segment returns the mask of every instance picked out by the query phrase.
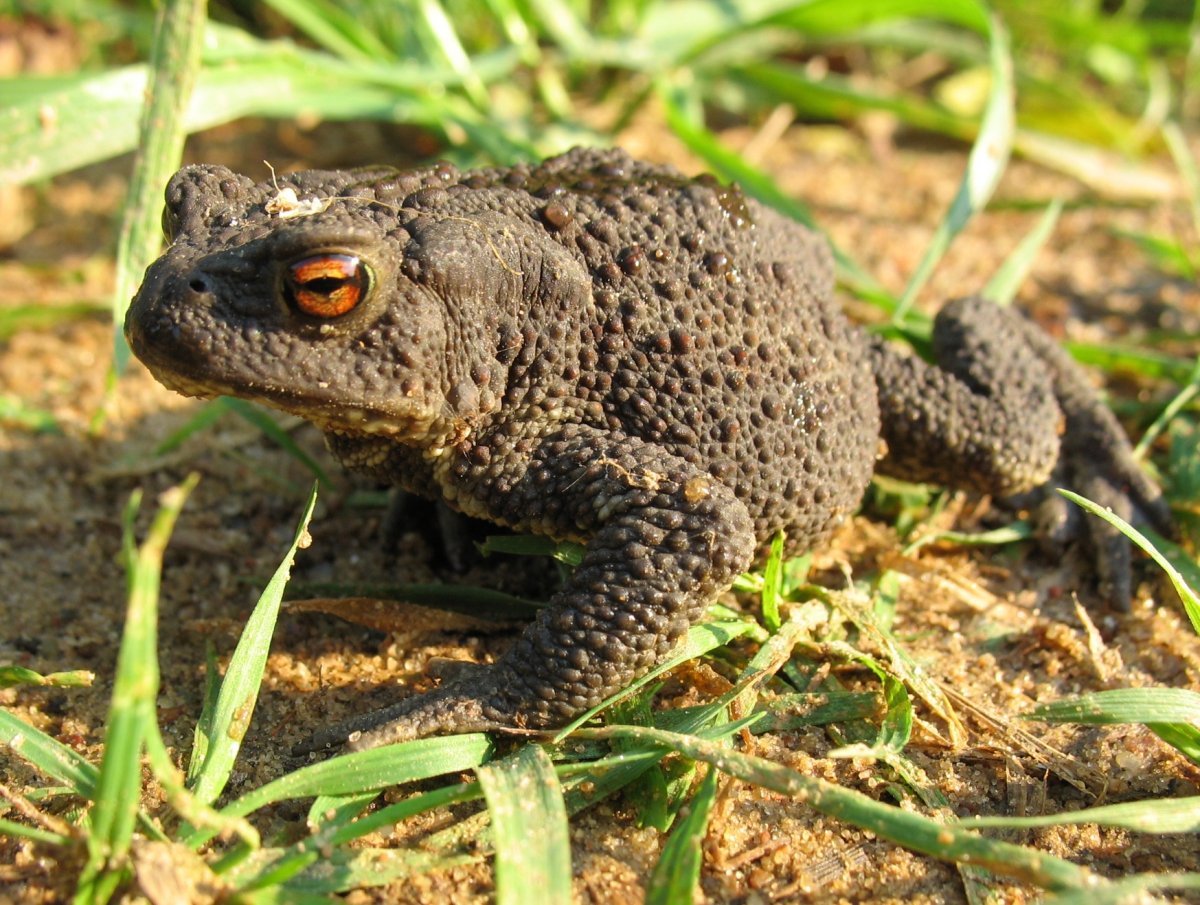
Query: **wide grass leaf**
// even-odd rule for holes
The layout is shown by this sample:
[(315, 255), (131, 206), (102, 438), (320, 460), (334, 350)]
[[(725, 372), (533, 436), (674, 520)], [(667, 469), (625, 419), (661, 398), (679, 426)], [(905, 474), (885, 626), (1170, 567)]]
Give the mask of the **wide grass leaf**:
[[(471, 123), (483, 123), (483, 116), (455, 97), (430, 87), (453, 85), (459, 78), (448, 67), (409, 63), (351, 65), (326, 54), (304, 50), (287, 43), (260, 41), (233, 29), (210, 27), (203, 32), (207, 40), (205, 66), (201, 69), (182, 120), (187, 133), (199, 131), (245, 116), (256, 115), (292, 118), (302, 114), (332, 120), (371, 118), (422, 123), (438, 129), (463, 117)], [(0, 150), (0, 184), (32, 182), (133, 150), (138, 144), (138, 119), (151, 71), (147, 65), (136, 64), (47, 83), (46, 90), (0, 108)], [(496, 55), (477, 62), (476, 71), (491, 79), (502, 77), (517, 63), (515, 53)], [(490, 145), (503, 146), (493, 127)], [(54, 121), (54, 129), (46, 128), (47, 119)]]
[(1085, 723), (1097, 725), (1120, 723), (1187, 723), (1200, 726), (1200, 695), (1185, 688), (1117, 688), (1041, 705), (1025, 715), (1026, 719), (1046, 720), (1050, 723)]
[(1200, 727), (1200, 693), (1185, 689), (1157, 688), (1133, 688), (1108, 690), (1041, 705), (1026, 714), (1026, 718), (1057, 722), (1101, 724), (1169, 722), (1190, 723)]
[(1200, 694), (1186, 689), (1164, 688), (1141, 688), (1113, 689), (1042, 705), (1027, 714), (1026, 718), (1057, 722), (1093, 724), (1144, 724), (1166, 742), (1176, 748), (1195, 763), (1200, 764)]
[(73, 792), (81, 797), (89, 799), (94, 796), (99, 772), (96, 767), (75, 751), (5, 710), (0, 710), (0, 743), (33, 765), (44, 774), (70, 787)]
[(498, 905), (522, 905), (533, 902), (549, 905), (568, 905), (571, 901), (571, 859), (566, 810), (560, 785), (552, 763), (541, 745), (528, 744), (509, 757), (476, 770), (486, 799), (493, 829), (496, 893)]
[(346, 754), (307, 766), (285, 775), (241, 797), (224, 808), (222, 813), (244, 815), (270, 803), (295, 798), (317, 796), (345, 796), (474, 768), (485, 762), (493, 749), (490, 740), (482, 733), (422, 739), (395, 745)]
[(280, 604), (297, 550), (308, 540), (308, 526), (316, 501), (316, 488), (314, 484), (297, 529), (292, 544), (266, 587), (249, 619), (229, 664), (213, 708), (203, 712), (196, 728), (193, 754), (189, 770), (189, 785), (194, 796), (203, 803), (211, 803), (222, 791), (231, 772), (254, 709)]

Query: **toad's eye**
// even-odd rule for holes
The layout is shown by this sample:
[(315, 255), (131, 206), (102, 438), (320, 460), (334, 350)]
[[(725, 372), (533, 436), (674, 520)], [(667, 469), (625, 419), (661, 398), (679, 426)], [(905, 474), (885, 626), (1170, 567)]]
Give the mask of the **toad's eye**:
[(371, 280), (369, 268), (355, 255), (332, 253), (326, 253), (301, 259), (289, 265), (283, 273), (283, 286), (288, 302), (306, 314), (321, 318), (332, 318), (345, 314), (357, 306), (367, 295)]

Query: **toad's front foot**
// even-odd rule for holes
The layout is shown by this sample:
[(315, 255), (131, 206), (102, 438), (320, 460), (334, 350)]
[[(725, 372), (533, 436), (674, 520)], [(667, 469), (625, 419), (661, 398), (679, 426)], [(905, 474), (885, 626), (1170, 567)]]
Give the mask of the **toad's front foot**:
[(751, 562), (756, 544), (752, 519), (732, 488), (657, 447), (623, 437), (618, 444), (592, 428), (569, 425), (525, 446), (530, 458), (522, 463), (513, 490), (496, 504), (513, 510), (505, 522), (555, 525), (558, 536), (590, 535), (585, 555), (568, 580), (503, 656), (491, 666), (462, 671), (438, 690), (322, 734), (304, 747), (308, 750), (344, 743), (357, 750), (432, 734), (495, 729), (532, 730), (559, 727), (608, 699), (663, 660), (711, 602)]

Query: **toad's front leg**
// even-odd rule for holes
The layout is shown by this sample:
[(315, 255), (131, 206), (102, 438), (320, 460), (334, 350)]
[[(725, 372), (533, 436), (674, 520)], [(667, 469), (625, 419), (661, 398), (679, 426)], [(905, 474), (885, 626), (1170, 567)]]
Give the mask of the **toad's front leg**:
[(363, 749), (432, 734), (502, 728), (549, 728), (561, 725), (616, 692), (660, 661), (708, 606), (752, 560), (756, 544), (750, 515), (728, 486), (659, 447), (577, 424), (559, 425), (541, 435), (533, 428), (509, 422), (494, 428), (445, 468), (442, 477), (445, 493), (455, 507), (527, 532), (586, 542), (586, 555), (567, 583), (509, 651), (491, 666), (468, 670), (447, 685), (323, 734), (319, 742)]

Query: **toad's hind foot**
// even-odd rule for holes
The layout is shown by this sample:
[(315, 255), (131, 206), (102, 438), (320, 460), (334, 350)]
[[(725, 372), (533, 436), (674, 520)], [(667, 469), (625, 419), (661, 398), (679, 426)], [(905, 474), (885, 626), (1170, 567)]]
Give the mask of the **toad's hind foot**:
[(1148, 523), (1170, 534), (1170, 513), (1159, 488), (1144, 474), (1118, 421), (1093, 388), (1082, 368), (1050, 337), (1018, 313), (975, 297), (947, 304), (936, 317), (932, 339), (936, 365), (897, 351), (878, 339), (871, 346), (888, 456), (879, 469), (904, 478), (968, 487), (1036, 508), (1040, 538), (1054, 546), (1081, 537), (1087, 542), (1102, 596), (1114, 607), (1128, 609), (1132, 592), (1132, 559), (1129, 544), (1111, 525), (1097, 518), (1080, 519), (1055, 489), (1070, 488), (1134, 523)]

